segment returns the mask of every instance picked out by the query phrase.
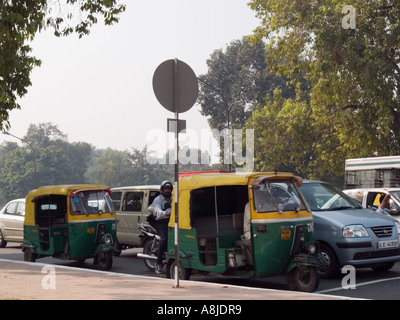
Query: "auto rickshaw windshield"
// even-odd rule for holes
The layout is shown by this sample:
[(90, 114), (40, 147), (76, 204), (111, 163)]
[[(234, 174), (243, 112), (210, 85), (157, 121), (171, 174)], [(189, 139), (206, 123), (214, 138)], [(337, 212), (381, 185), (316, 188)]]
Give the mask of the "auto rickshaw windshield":
[(109, 193), (106, 191), (102, 191), (94, 190), (92, 191), (82, 191), (75, 193), (71, 199), (71, 214), (83, 214), (106, 213), (110, 213), (114, 212), (113, 205)]
[(301, 199), (296, 188), (291, 180), (287, 180), (271, 181), (266, 180), (264, 183), (260, 183), (257, 188), (253, 189), (254, 203), (254, 207), (255, 211), (259, 213), (270, 212), (274, 212), (302, 210), (307, 210), (306, 206)]

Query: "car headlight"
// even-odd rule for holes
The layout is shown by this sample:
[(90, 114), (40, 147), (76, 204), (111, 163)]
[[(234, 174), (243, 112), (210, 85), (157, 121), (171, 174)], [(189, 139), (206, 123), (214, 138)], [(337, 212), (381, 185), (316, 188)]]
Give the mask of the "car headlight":
[(342, 236), (344, 237), (351, 238), (364, 237), (368, 237), (369, 235), (366, 229), (361, 225), (348, 225), (350, 226), (345, 226), (342, 231)]
[(400, 235), (400, 222), (396, 221), (395, 220), (395, 224), (397, 229), (398, 234)]

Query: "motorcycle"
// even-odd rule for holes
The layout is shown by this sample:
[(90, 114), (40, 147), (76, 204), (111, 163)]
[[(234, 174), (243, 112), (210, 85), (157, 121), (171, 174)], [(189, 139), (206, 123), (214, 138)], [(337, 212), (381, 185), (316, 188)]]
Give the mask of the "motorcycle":
[(139, 237), (141, 238), (141, 242), (143, 247), (143, 253), (138, 253), (137, 258), (143, 258), (146, 266), (149, 270), (153, 271), (155, 268), (157, 260), (157, 254), (160, 238), (158, 234), (156, 229), (147, 222), (143, 222), (138, 224), (139, 228), (142, 233)]

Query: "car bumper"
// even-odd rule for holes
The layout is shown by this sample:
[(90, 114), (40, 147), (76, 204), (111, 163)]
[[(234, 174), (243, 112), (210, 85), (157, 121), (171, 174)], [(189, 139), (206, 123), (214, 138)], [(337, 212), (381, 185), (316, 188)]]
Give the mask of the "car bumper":
[(359, 241), (355, 242), (336, 242), (336, 252), (339, 263), (342, 266), (347, 265), (351, 265), (360, 267), (365, 266), (365, 267), (377, 265), (384, 263), (400, 261), (400, 247), (387, 249), (378, 249), (378, 244), (374, 242), (368, 241)]

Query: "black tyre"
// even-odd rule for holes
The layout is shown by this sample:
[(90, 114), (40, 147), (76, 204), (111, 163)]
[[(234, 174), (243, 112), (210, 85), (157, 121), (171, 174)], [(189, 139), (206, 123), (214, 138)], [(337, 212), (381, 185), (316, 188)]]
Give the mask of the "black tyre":
[(107, 271), (111, 269), (113, 262), (113, 258), (112, 251), (106, 251), (108, 252), (100, 251), (97, 255), (97, 261), (101, 269), (105, 270)]
[(6, 247), (7, 243), (7, 242), (4, 238), (0, 229), (0, 248), (2, 248)]
[(302, 267), (297, 267), (293, 269), (288, 273), (287, 278), (287, 282), (290, 290), (296, 290), (304, 292), (313, 292), (319, 285), (319, 275), (318, 271), (316, 267), (300, 266)]
[[(179, 261), (178, 271), (180, 280), (189, 280), (191, 275), (191, 269), (187, 268), (184, 268), (182, 264)], [(167, 266), (166, 273), (166, 277), (171, 279), (175, 279), (175, 260), (172, 259), (168, 261)]]
[(113, 252), (113, 256), (119, 256), (121, 253), (122, 252), (122, 248), (117, 239), (114, 244)]
[(339, 266), (338, 261), (335, 254), (331, 248), (328, 245), (324, 244), (320, 244), (319, 254), (319, 258), (320, 262), (318, 267), (318, 271), (320, 275), (321, 278), (330, 278), (334, 277), (339, 274)]
[(36, 253), (31, 252), (29, 249), (26, 249), (24, 252), (24, 261), (31, 262), (35, 262), (36, 260)]
[[(147, 255), (154, 256), (156, 257), (157, 256), (158, 248), (158, 240), (157, 242), (155, 238), (150, 238), (146, 240), (146, 241), (143, 248), (143, 253)], [(147, 268), (151, 271), (155, 270), (155, 265), (156, 267), (157, 260), (149, 259), (144, 259), (144, 263)]]

